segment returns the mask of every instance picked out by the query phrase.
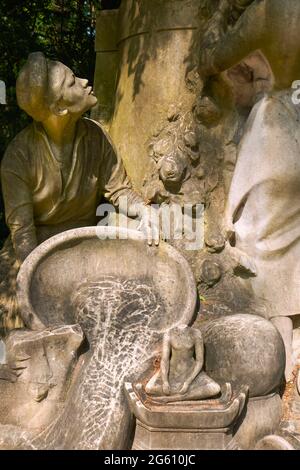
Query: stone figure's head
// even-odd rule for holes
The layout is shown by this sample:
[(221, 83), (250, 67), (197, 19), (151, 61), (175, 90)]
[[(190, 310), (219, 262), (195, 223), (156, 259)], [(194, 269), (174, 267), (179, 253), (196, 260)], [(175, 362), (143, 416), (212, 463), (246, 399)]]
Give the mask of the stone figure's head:
[(11, 332), (6, 341), (7, 357), (8, 364), (16, 370), (18, 375), (18, 385), (22, 384), (28, 395), (33, 401), (39, 402), (47, 398), (51, 389), (50, 400), (60, 400), (65, 388), (68, 377), (77, 359), (76, 354), (83, 340), (83, 333), (78, 325), (73, 326), (64, 326), (42, 331), (15, 330)]
[(166, 156), (161, 160), (160, 165), (160, 177), (164, 183), (179, 183), (183, 181), (185, 176), (186, 168), (186, 164), (184, 160), (175, 154)]
[(36, 52), (29, 55), (27, 61), (21, 70), (17, 79), (16, 90), (18, 103), (21, 108), (36, 121), (42, 122), (48, 119), (51, 115), (60, 116), (64, 116), (68, 114), (72, 114), (79, 117), (89, 109), (97, 104), (97, 99), (93, 93), (92, 87), (88, 86), (88, 80), (79, 78), (75, 76), (71, 69), (60, 62), (49, 60), (40, 52)]

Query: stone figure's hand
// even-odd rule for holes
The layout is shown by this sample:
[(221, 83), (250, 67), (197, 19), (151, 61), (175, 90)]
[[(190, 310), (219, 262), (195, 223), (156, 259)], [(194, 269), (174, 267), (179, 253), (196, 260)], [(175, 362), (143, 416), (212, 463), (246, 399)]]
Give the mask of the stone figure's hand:
[(168, 382), (164, 382), (163, 385), (163, 391), (164, 395), (170, 395), (171, 389), (170, 391), (170, 386)]
[(225, 212), (224, 220), (221, 226), (221, 231), (223, 238), (224, 236), (225, 241), (234, 244), (235, 240), (236, 229), (233, 223), (233, 219), (232, 212), (227, 208)]
[(188, 382), (184, 382), (184, 383), (179, 393), (182, 394), (188, 393), (186, 392), (188, 391), (190, 384)]
[(159, 246), (160, 238), (159, 212), (151, 206), (143, 205), (141, 212), (141, 223), (137, 229), (143, 232), (146, 238), (149, 245), (156, 244), (154, 245)]
[(227, 225), (222, 228), (222, 234), (225, 240), (226, 241), (230, 241), (228, 242), (234, 241), (235, 235), (235, 229), (233, 224), (229, 225)]
[(244, 252), (234, 247), (228, 246), (227, 249), (229, 252), (231, 256), (235, 268), (239, 268), (239, 270), (241, 270), (246, 274), (252, 276), (257, 276), (257, 267), (254, 259), (248, 255)]
[(253, 276), (257, 276), (257, 268), (254, 260), (246, 254), (242, 252), (238, 260), (239, 266), (243, 268), (249, 275)]
[(0, 380), (4, 380), (12, 383), (16, 382), (18, 376), (17, 372), (12, 369), (11, 367), (6, 364), (2, 364), (4, 365), (0, 365)]

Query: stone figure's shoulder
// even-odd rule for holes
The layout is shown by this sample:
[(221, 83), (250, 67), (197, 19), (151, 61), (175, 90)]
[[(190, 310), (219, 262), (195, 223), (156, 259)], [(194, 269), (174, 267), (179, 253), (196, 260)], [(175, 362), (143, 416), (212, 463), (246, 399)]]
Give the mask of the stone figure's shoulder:
[(16, 159), (20, 161), (26, 162), (28, 160), (29, 152), (30, 142), (32, 142), (33, 136), (34, 131), (33, 124), (30, 124), (16, 135), (12, 141), (9, 144), (6, 150), (3, 158), (1, 164), (2, 169), (10, 168), (12, 164), (15, 165)]
[(82, 120), (88, 132), (88, 135), (92, 138), (97, 138), (101, 140), (102, 141), (108, 141), (113, 147), (113, 143), (107, 131), (102, 127), (100, 123), (94, 120), (85, 117)]
[(203, 339), (202, 334), (200, 330), (200, 329), (193, 327), (190, 328), (190, 333), (193, 338), (196, 339), (201, 340)]
[(89, 135), (95, 135), (103, 138), (103, 137), (107, 135), (107, 134), (102, 127), (100, 123), (92, 119), (85, 117), (81, 119), (84, 125), (87, 130)]

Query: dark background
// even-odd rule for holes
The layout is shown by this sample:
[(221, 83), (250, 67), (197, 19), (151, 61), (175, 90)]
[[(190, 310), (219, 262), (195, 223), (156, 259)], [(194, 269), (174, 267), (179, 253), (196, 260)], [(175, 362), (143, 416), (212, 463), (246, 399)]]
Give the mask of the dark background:
[[(36, 51), (42, 51), (48, 58), (61, 61), (73, 70), (80, 77), (88, 78), (91, 84), (93, 83), (95, 64), (94, 39), (95, 39), (96, 13), (98, 9), (114, 9), (120, 6), (121, 0), (0, 0), (1, 21), (0, 34), (0, 50), (1, 54), (0, 67), (0, 79), (6, 83), (7, 105), (0, 105), (0, 161), (8, 144), (18, 132), (30, 122), (30, 118), (18, 108), (15, 93), (15, 84), (17, 76), (29, 53)], [(8, 234), (8, 230), (5, 224), (2, 195), (0, 190), (0, 248)]]

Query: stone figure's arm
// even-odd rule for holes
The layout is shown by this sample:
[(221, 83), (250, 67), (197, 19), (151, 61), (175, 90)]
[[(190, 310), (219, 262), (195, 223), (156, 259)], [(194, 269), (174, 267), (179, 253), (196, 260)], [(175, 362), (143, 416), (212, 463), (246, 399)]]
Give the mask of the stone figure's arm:
[(232, 30), (228, 31), (216, 44), (212, 44), (211, 47), (207, 46), (202, 48), (200, 52), (200, 73), (206, 76), (215, 75), (229, 69), (240, 62), (253, 51), (260, 49), (264, 43), (266, 34), (265, 17), (265, 1), (255, 1), (241, 16)]
[(182, 394), (186, 393), (192, 383), (201, 371), (203, 369), (204, 359), (204, 346), (202, 336), (200, 331), (194, 329), (193, 334), (194, 332), (195, 350), (195, 364), (194, 368), (191, 372), (190, 376), (186, 379), (180, 392)]
[(167, 395), (171, 394), (170, 393), (170, 387), (168, 377), (169, 374), (170, 362), (171, 346), (169, 334), (165, 334), (164, 336), (161, 363), (160, 368), (161, 366), (161, 373), (162, 383), (163, 393)]
[(12, 241), (18, 262), (22, 263), (25, 259), (37, 245), (36, 232), (34, 221), (32, 197), (32, 192), (30, 186), (29, 179), (27, 175), (26, 166), (22, 160), (22, 156), (15, 154), (11, 154), (9, 150), (5, 154), (1, 167), (1, 179), (5, 210), (6, 221), (11, 233)]
[(227, 18), (230, 7), (228, 0), (221, 0), (217, 8), (212, 17), (207, 24), (206, 31), (203, 36), (202, 42), (202, 46), (205, 47), (205, 45), (210, 45), (217, 42), (222, 34), (224, 34), (225, 28), (227, 24)]

